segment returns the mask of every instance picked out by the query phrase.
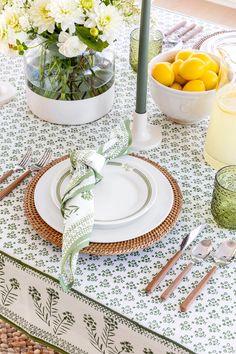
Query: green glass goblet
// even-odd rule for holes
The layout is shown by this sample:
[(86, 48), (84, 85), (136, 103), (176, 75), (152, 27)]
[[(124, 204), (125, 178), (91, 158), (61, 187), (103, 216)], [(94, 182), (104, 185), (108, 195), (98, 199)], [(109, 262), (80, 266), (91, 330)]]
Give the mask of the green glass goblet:
[(236, 229), (236, 165), (232, 165), (230, 166), (226, 166), (219, 170), (216, 174), (214, 187), (211, 205), (212, 214), (214, 218), (218, 225), (228, 229)]
[[(161, 53), (162, 49), (163, 41), (163, 36), (162, 32), (156, 29), (151, 29), (150, 31), (149, 44), (148, 56), (148, 60), (149, 62), (152, 58)], [(136, 28), (131, 32), (130, 37), (130, 64), (134, 71), (137, 72), (138, 66), (138, 62), (139, 42), (139, 28)]]

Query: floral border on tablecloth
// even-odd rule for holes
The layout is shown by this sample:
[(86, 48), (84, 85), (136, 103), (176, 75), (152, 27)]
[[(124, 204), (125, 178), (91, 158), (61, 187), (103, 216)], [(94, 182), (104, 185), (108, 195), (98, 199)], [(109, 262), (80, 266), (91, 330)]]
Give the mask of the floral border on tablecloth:
[[(127, 318), (74, 290), (68, 293), (63, 292), (57, 279), (43, 273), (0, 251), (0, 317), (27, 333), (31, 338), (52, 348), (62, 353), (79, 354), (86, 354), (95, 349), (97, 353), (110, 354), (128, 353), (143, 354), (184, 354), (193, 352), (182, 346), (141, 326), (137, 323)], [(80, 327), (81, 339), (78, 332)], [(76, 341), (80, 342), (79, 347)]]

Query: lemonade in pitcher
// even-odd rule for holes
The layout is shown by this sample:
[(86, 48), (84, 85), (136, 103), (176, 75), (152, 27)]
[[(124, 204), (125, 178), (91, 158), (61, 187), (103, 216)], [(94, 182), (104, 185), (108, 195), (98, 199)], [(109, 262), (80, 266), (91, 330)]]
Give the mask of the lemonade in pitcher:
[(204, 153), (204, 158), (211, 166), (217, 170), (227, 165), (236, 165), (236, 84), (228, 84), (220, 89), (217, 93), (211, 117), (208, 129), (205, 146)]

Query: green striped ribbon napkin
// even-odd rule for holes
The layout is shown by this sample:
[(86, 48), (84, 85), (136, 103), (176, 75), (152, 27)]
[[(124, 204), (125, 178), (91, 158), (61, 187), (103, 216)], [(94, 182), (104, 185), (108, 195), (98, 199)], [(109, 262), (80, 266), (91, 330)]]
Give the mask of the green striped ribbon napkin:
[(123, 155), (127, 154), (132, 141), (131, 137), (130, 124), (128, 120), (123, 122), (112, 131), (109, 141), (97, 149), (97, 151), (93, 150), (72, 151), (70, 154), (71, 168), (71, 178), (64, 195), (62, 199), (61, 210), (64, 220), (64, 226), (63, 239), (60, 281), (62, 286), (65, 291), (69, 290), (73, 286), (77, 260), (80, 250), (89, 245), (90, 239), (94, 224), (94, 197), (93, 188), (102, 178), (101, 172), (106, 162)]

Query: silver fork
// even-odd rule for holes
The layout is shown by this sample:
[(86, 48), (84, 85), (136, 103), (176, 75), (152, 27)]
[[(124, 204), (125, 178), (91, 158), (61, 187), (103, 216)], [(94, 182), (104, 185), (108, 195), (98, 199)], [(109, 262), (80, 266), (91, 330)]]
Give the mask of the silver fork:
[(32, 149), (30, 148), (28, 148), (26, 153), (23, 157), (21, 161), (16, 165), (15, 164), (14, 168), (7, 171), (0, 177), (0, 183), (1, 183), (7, 179), (9, 177), (15, 172), (17, 172), (25, 169), (29, 161), (30, 161)]
[(0, 191), (0, 200), (1, 200), (6, 196), (14, 189), (25, 179), (32, 173), (35, 172), (39, 171), (48, 161), (51, 157), (52, 153), (52, 151), (49, 147), (48, 149), (46, 149), (44, 153), (37, 163), (31, 165), (27, 171), (25, 172), (19, 177), (9, 185), (5, 188)]

